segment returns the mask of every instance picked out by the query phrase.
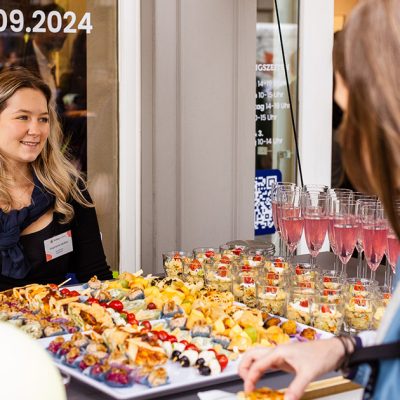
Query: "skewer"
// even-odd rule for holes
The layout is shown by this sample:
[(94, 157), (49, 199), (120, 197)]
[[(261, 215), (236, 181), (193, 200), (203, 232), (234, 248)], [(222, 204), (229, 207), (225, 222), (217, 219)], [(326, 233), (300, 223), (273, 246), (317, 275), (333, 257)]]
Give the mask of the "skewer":
[(58, 287), (60, 287), (64, 285), (72, 279), (73, 278), (68, 278), (68, 279), (59, 284)]

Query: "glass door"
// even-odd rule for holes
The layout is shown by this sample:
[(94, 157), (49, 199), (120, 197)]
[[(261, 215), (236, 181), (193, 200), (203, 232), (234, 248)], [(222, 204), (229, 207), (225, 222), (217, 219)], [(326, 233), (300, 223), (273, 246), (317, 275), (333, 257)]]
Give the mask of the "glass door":
[(0, 0), (0, 70), (7, 67), (20, 65), (30, 69), (41, 76), (51, 88), (63, 128), (64, 137), (63, 150), (68, 152), (75, 165), (87, 178), (90, 192), (95, 203), (105, 250), (109, 264), (116, 269), (118, 265), (118, 145), (117, 60), (117, 2), (104, 0), (62, 0), (54, 2), (35, 0), (24, 0), (16, 1)]

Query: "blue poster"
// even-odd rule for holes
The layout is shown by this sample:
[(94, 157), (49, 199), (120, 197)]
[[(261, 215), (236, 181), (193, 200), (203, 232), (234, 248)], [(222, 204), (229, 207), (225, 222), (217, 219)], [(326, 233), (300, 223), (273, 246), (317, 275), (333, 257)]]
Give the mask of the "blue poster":
[(272, 214), (271, 193), (272, 184), (278, 182), (282, 182), (282, 174), (280, 170), (275, 169), (271, 170), (256, 170), (255, 182), (254, 213), (254, 222), (255, 236), (260, 235), (273, 234), (275, 231)]

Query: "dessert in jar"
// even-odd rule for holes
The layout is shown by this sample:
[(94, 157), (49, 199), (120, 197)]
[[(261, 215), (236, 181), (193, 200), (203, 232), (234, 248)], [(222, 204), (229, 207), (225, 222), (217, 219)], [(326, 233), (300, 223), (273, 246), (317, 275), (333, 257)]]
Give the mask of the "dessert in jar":
[(289, 292), (287, 304), (286, 317), (289, 319), (308, 325), (310, 325), (311, 321), (311, 307), (313, 300), (313, 295), (307, 291), (302, 290), (298, 291), (293, 291), (293, 290)]
[(281, 316), (285, 316), (286, 296), (286, 292), (282, 287), (263, 284), (264, 283), (258, 283), (256, 286), (257, 292), (258, 308), (270, 314)]
[(323, 330), (334, 334), (338, 334), (340, 332), (343, 321), (343, 315), (342, 308), (339, 304), (325, 303), (314, 303), (312, 307), (312, 324), (315, 328)]
[(373, 300), (371, 294), (364, 297), (360, 295), (354, 296), (350, 296), (345, 305), (345, 319), (346, 329), (350, 331), (361, 331), (370, 329), (372, 321), (373, 315)]
[(162, 254), (163, 258), (163, 265), (165, 273), (169, 277), (181, 277), (183, 272), (183, 263), (187, 261), (192, 255), (192, 253), (183, 251), (173, 251), (167, 252)]

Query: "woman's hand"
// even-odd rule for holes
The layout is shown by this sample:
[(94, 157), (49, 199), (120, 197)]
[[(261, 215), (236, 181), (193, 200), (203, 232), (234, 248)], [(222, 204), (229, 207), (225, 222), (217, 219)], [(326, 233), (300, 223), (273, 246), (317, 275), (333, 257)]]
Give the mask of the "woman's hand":
[(244, 388), (246, 392), (254, 390), (256, 383), (266, 370), (271, 369), (277, 369), (296, 374), (295, 377), (288, 388), (285, 393), (285, 399), (296, 400), (300, 399), (308, 384), (317, 377), (336, 368), (344, 355), (344, 348), (341, 342), (336, 338), (325, 340), (319, 340), (314, 342), (300, 343), (295, 343), (278, 346), (274, 348), (263, 348), (259, 347), (246, 352), (239, 367), (239, 374), (244, 381)]

